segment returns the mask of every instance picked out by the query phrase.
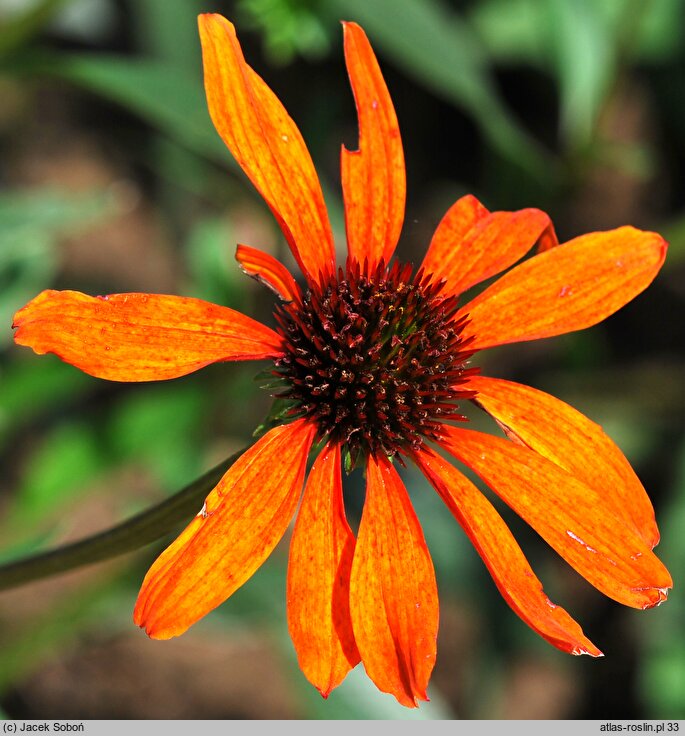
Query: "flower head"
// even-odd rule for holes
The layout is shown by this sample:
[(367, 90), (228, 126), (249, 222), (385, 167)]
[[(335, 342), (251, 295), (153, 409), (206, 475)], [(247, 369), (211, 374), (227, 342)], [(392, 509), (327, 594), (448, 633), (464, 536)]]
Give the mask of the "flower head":
[[(317, 176), (301, 134), (271, 90), (244, 60), (233, 26), (219, 15), (202, 15), (200, 21), (208, 106), (217, 131), (276, 216), (305, 280), (303, 289), (282, 264), (262, 251), (240, 244), (236, 256), (243, 269), (279, 294), (274, 330), (233, 310), (196, 299), (148, 294), (121, 294), (94, 298), (75, 292), (45, 291), (17, 313), (15, 341), (40, 353), (51, 352), (92, 375), (118, 381), (169, 380), (218, 361), (270, 359), (282, 422), (268, 431), (229, 469), (190, 524), (153, 565), (144, 580), (133, 617), (152, 637), (163, 639), (178, 635), (226, 599), (255, 572), (283, 536), (295, 514), (287, 578), (288, 625), (304, 674), (326, 696), (360, 660), (376, 685), (409, 707), (424, 698), (436, 655), (438, 596), (432, 562), (416, 515), (394, 461), (416, 463), (472, 541), (505, 599), (526, 624), (559, 649), (575, 654), (602, 654), (564, 609), (550, 602), (503, 519), (482, 493), (435, 448), (466, 464), (594, 587), (625, 605), (646, 609), (663, 601), (673, 581), (652, 550), (659, 538), (650, 501), (626, 459), (600, 427), (558, 399), (530, 387), (480, 375), (473, 355), (492, 346), (553, 336), (595, 325), (647, 288), (663, 264), (667, 245), (659, 235), (629, 227), (585, 235), (559, 246), (549, 218), (538, 209), (491, 213), (471, 195), (459, 199), (440, 222), (419, 269), (392, 260), (403, 222), (405, 197), (404, 157), (396, 116), (373, 51), (360, 26), (344, 24), (345, 56), (359, 115), (359, 150), (342, 150), (341, 168), (347, 232), (347, 261), (337, 268), (332, 233)], [(346, 519), (342, 493), (342, 466), (366, 469), (366, 497), (356, 538)], [(504, 439), (464, 428), (460, 405), (471, 400), (491, 415), (507, 435)], [(504, 275), (466, 304), (461, 297), (467, 289), (509, 268)], [(313, 447), (317, 455), (304, 483), (308, 457)], [(515, 265), (536, 244), (538, 254)]]
[(442, 298), (440, 285), (418, 275), (413, 279), (411, 266), (378, 264), (372, 273), (366, 274), (358, 262), (350, 261), (346, 269), (308, 290), (304, 297), (279, 307), (276, 316), (285, 337), (285, 356), (276, 360), (275, 375), (282, 380), (283, 390), (278, 396), (291, 402), (290, 415), (306, 417), (317, 426), (319, 435), (342, 446), (350, 464), (371, 454), (393, 456), (419, 450), (426, 439), (440, 440), (443, 421), (465, 419), (458, 411), (458, 401), (474, 395), (462, 387), (475, 371), (465, 366), (472, 353), (461, 334), (467, 318), (455, 319), (458, 306), (455, 296)]

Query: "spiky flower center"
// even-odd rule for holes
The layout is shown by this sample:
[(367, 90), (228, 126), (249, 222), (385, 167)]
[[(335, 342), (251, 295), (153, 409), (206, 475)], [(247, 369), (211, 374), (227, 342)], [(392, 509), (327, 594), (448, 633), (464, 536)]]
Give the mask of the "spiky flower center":
[(473, 395), (462, 388), (467, 376), (476, 370), (465, 365), (472, 353), (461, 335), (465, 320), (455, 321), (456, 297), (440, 297), (441, 286), (418, 274), (413, 278), (411, 265), (394, 264), (390, 269), (381, 264), (371, 275), (365, 275), (357, 264), (348, 264), (346, 269), (309, 291), (299, 300), (277, 308), (276, 317), (285, 340), (286, 354), (276, 362), (276, 375), (282, 380), (283, 389), (278, 396), (290, 403), (289, 416), (306, 416), (318, 425), (320, 435), (342, 443), (353, 463), (366, 453), (384, 453), (391, 456), (418, 448), (425, 439), (439, 439), (444, 420), (463, 420), (456, 403)]

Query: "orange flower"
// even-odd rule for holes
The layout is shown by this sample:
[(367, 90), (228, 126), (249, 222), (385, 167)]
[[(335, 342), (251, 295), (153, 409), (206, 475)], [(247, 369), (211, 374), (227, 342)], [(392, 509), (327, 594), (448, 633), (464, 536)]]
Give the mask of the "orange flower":
[[(236, 256), (245, 271), (269, 285), (280, 297), (276, 331), (230, 309), (189, 298), (141, 294), (90, 297), (76, 292), (45, 291), (15, 315), (16, 342), (42, 353), (52, 352), (89, 374), (113, 381), (173, 379), (217, 361), (273, 358), (279, 398), (289, 407), (283, 424), (267, 432), (227, 472), (192, 522), (152, 566), (144, 581), (133, 616), (152, 638), (177, 636), (226, 599), (258, 569), (284, 535), (297, 510), (311, 447), (319, 448), (304, 488), (291, 541), (287, 585), (288, 626), (304, 673), (325, 697), (360, 660), (376, 686), (409, 707), (423, 699), (436, 656), (438, 597), (432, 562), (418, 520), (392, 458), (412, 460), (422, 470), (474, 544), (503, 596), (525, 623), (557, 648), (575, 654), (601, 655), (566, 611), (549, 600), (501, 516), (472, 483), (429, 445), (437, 445), (473, 470), (592, 585), (621, 604), (643, 609), (662, 602), (673, 581), (652, 550), (659, 538), (651, 503), (627, 460), (599, 426), (559, 400), (530, 387), (481, 375), (467, 363), (476, 351), (498, 345), (553, 336), (595, 325), (647, 288), (663, 264), (667, 245), (659, 235), (628, 227), (581, 236), (559, 247), (549, 218), (538, 209), (491, 213), (471, 195), (458, 200), (439, 224), (420, 270), (390, 262), (401, 230), (405, 200), (405, 168), (397, 119), (374, 54), (360, 26), (344, 24), (345, 57), (359, 116), (359, 151), (342, 150), (342, 176), (348, 247), (347, 265), (336, 270), (333, 238), (319, 182), (301, 134), (271, 90), (244, 60), (233, 26), (219, 15), (202, 15), (200, 25), (209, 111), (220, 135), (275, 214), (306, 281), (304, 291), (274, 257), (241, 244)], [(366, 498), (356, 540), (344, 514), (341, 464), (366, 466)], [(473, 400), (505, 430), (506, 440), (459, 427), (459, 401)], [(538, 254), (514, 267), (470, 302), (458, 305), (465, 290), (515, 264), (537, 243)]]

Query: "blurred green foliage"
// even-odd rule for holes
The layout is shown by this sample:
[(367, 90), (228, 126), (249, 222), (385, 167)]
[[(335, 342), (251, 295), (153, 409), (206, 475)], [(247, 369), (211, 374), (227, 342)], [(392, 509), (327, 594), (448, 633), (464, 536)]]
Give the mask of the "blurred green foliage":
[[(478, 633), (476, 650), (468, 649), (459, 694), (450, 693), (450, 662), (438, 659), (446, 674), (435, 678), (430, 704), (410, 713), (376, 690), (358, 670), (324, 702), (298, 672), (284, 622), (285, 555), (277, 553), (233, 599), (197, 627), (213, 633), (267, 627), (294, 687), (294, 712), (304, 718), (401, 718), (498, 717), (517, 662), (530, 656), (546, 663), (579, 694), (563, 716), (685, 718), (685, 630), (682, 592), (685, 516), (684, 365), (682, 321), (682, 268), (685, 257), (685, 184), (680, 173), (685, 155), (683, 128), (669, 127), (669, 111), (685, 120), (683, 0), (405, 0), (247, 0), (207, 3), (202, 0), (101, 0), (108, 13), (88, 14), (85, 33), (69, 27), (85, 0), (18, 0), (0, 11), (0, 84), (12, 93), (0, 117), (0, 146), (4, 152), (0, 196), (0, 446), (5, 471), (0, 490), (0, 559), (9, 559), (48, 546), (70, 529), (70, 519), (93, 496), (116, 500), (110, 524), (180, 487), (245, 443), (268, 412), (268, 397), (253, 384), (251, 366), (216, 366), (168, 385), (118, 386), (88, 378), (51, 356), (39, 358), (11, 344), (11, 314), (44, 288), (118, 289), (132, 277), (125, 271), (89, 279), (69, 261), (67, 243), (85, 234), (115, 229), (119, 209), (111, 189), (95, 180), (78, 192), (70, 185), (66, 163), (62, 181), (34, 181), (22, 171), (21, 151), (38, 145), (52, 121), (41, 119), (45, 94), (76, 136), (87, 132), (121, 164), (171, 244), (175, 289), (268, 319), (270, 299), (241, 274), (231, 258), (235, 242), (246, 233), (287, 255), (270, 220), (211, 126), (203, 95), (196, 14), (216, 10), (236, 20), (250, 61), (280, 93), (315, 153), (340, 241), (340, 208), (335, 165), (341, 131), (353, 130), (350, 96), (342, 70), (339, 18), (360, 21), (372, 40), (410, 131), (438, 130), (443, 142), (403, 138), (410, 162), (431, 183), (424, 193), (410, 193), (409, 238), (425, 220), (435, 224), (444, 211), (444, 197), (474, 190), (490, 207), (545, 205), (572, 235), (584, 230), (579, 203), (598, 198), (590, 185), (598, 175), (607, 189), (621, 189), (627, 219), (670, 235), (672, 253), (656, 286), (607, 326), (533, 350), (497, 354), (485, 369), (551, 390), (602, 422), (634, 461), (653, 494), (664, 538), (660, 550), (677, 583), (670, 602), (647, 616), (622, 610), (559, 576), (560, 567), (534, 537), (511, 521), (545, 583), (586, 626), (587, 633), (628, 669), (617, 676), (600, 663), (564, 658), (536, 639), (502, 603), (475, 552), (417, 472), (406, 474), (434, 559), (446, 610), (460, 612)], [(23, 688), (47, 663), (76, 649), (85, 638), (128, 632), (131, 605), (152, 551), (96, 581), (88, 580), (54, 603), (18, 621), (0, 604), (0, 617), (10, 633), (0, 634), (0, 701), (11, 718)], [(628, 83), (641, 86), (648, 123), (629, 136), (605, 123)], [(155, 290), (157, 274), (142, 250), (131, 257)], [(618, 111), (619, 124), (633, 115), (629, 107)], [(410, 242), (416, 260), (427, 244)], [(475, 427), (494, 431), (475, 413)], [(320, 122), (335, 118), (337, 127), (329, 130)], [(103, 250), (113, 269), (118, 256)], [(619, 635), (628, 622), (627, 644)]]
[[(83, 226), (97, 217), (102, 217), (107, 205), (105, 195), (98, 193), (75, 197), (50, 189), (28, 191), (12, 191), (0, 194), (0, 286), (3, 296), (0, 306), (0, 318), (3, 324), (9, 323), (15, 311), (23, 305), (54, 278), (57, 267), (56, 251), (60, 237), (70, 230)], [(12, 335), (5, 330), (0, 337), (0, 345), (6, 346)]]
[(326, 22), (329, 16), (323, 16), (321, 4), (315, 0), (243, 0), (237, 9), (239, 16), (238, 20), (244, 20), (246, 26), (259, 30), (263, 35), (266, 51), (270, 60), (276, 64), (288, 64), (298, 55), (308, 58), (316, 59), (328, 52), (332, 44), (330, 32), (332, 25)]

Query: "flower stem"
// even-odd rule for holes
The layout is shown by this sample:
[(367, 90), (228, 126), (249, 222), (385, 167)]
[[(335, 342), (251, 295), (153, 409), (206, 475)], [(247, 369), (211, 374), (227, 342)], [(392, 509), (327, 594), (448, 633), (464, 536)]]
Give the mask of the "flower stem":
[(172, 496), (153, 507), (109, 529), (67, 545), (18, 560), (0, 566), (0, 591), (11, 588), (97, 562), (103, 561), (140, 548), (170, 533), (199, 510), (205, 498), (240, 455), (236, 453)]

